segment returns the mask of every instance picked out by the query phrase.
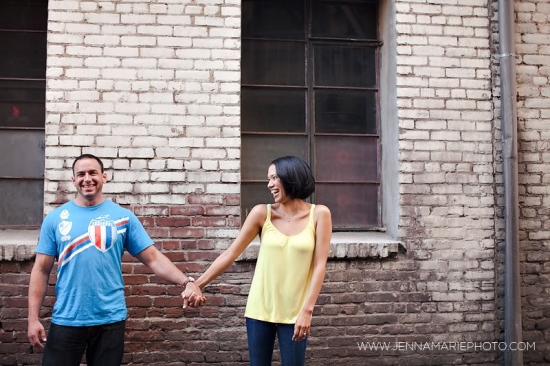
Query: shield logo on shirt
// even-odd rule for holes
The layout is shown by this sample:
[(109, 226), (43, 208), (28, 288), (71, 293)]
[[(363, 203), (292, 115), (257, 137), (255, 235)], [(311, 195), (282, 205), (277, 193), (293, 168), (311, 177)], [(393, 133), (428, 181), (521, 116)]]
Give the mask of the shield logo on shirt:
[(70, 231), (72, 227), (72, 222), (68, 221), (63, 221), (58, 224), (58, 229), (60, 233), (64, 236), (68, 234)]
[(112, 247), (115, 242), (117, 238), (117, 228), (114, 222), (108, 219), (108, 215), (91, 220), (88, 229), (88, 233), (91, 241), (97, 249), (103, 252), (108, 251)]

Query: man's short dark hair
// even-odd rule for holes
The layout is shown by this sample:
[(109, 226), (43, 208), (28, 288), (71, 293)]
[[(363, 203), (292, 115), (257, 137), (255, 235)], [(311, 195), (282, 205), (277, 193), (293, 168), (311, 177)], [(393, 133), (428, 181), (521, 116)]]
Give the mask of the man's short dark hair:
[(77, 161), (84, 159), (95, 159), (99, 164), (101, 168), (101, 173), (105, 172), (104, 171), (104, 167), (103, 163), (100, 158), (92, 154), (82, 154), (74, 160), (74, 161), (72, 165), (73, 176), (74, 174), (74, 167)]
[(315, 181), (311, 169), (307, 163), (301, 159), (295, 156), (285, 156), (276, 159), (271, 162), (275, 167), (277, 175), (281, 181), (287, 195), (288, 195), (292, 198), (307, 199), (315, 190)]

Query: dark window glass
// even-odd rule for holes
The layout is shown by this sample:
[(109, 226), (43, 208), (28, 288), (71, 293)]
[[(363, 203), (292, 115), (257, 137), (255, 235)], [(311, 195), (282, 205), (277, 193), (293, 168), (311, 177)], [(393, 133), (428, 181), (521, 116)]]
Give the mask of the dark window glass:
[(278, 42), (247, 40), (243, 40), (242, 55), (242, 84), (305, 86), (305, 57), (304, 44), (296, 42)]
[(44, 197), (43, 180), (13, 179), (0, 179), (0, 226), (8, 226), (12, 227), (17, 226), (40, 226), (43, 216), (43, 203)]
[(9, 177), (40, 178), (44, 177), (44, 130), (15, 130), (6, 130), (0, 131), (0, 169), (0, 177)]
[[(367, 230), (381, 228), (380, 183), (380, 150), (378, 92), (378, 53), (381, 42), (377, 39), (377, 4), (370, 0), (343, 1), (299, 0), (287, 1), (243, 0), (242, 82), (241, 91), (241, 138), (242, 143), (241, 176), (241, 211), (243, 221), (254, 205), (273, 202), (267, 186), (266, 176), (269, 163), (276, 158), (287, 155), (295, 155), (303, 158), (313, 169), (316, 180), (316, 191), (309, 200), (313, 203), (326, 204), (333, 213), (333, 230)], [(302, 41), (303, 29), (306, 33)]]
[[(250, 212), (253, 207), (259, 203), (271, 203), (273, 200), (272, 196), (267, 186), (267, 177), (264, 183), (242, 183), (241, 190), (247, 194), (241, 194), (241, 217), (243, 222)], [(267, 167), (265, 172), (267, 173)]]
[(369, 227), (380, 227), (380, 214), (379, 185), (357, 184), (326, 184), (318, 183), (316, 186), (316, 200), (324, 204), (330, 208), (334, 227), (355, 229)]
[(0, 80), (0, 126), (19, 127), (44, 127), (45, 103), (45, 80), (36, 81), (18, 80)]
[(47, 30), (47, 10), (48, 0), (1, 0), (0, 23), (0, 29), (19, 30)]
[(315, 86), (352, 87), (371, 88), (376, 87), (376, 70), (375, 66), (376, 58), (376, 53), (374, 48), (341, 46), (332, 45), (322, 46), (314, 46)]
[(364, 40), (377, 38), (377, 4), (373, 1), (314, 1), (312, 9), (312, 37), (318, 37), (352, 39)]
[(302, 40), (305, 39), (304, 4), (300, 1), (290, 0), (275, 0), (253, 1), (242, 0), (242, 38), (249, 38), (292, 39)]
[(325, 136), (317, 136), (315, 139), (315, 166), (314, 171), (317, 182), (367, 182), (378, 183), (379, 179), (379, 168), (378, 139), (374, 137)]
[(292, 155), (300, 157), (307, 161), (307, 136), (283, 136), (261, 135), (246, 135), (242, 137), (242, 155), (248, 157), (241, 162), (241, 178), (244, 180), (258, 180), (267, 182), (267, 172), (270, 162), (279, 157), (285, 155)]
[(316, 120), (315, 131), (319, 133), (372, 134), (377, 134), (377, 112), (376, 93), (372, 91), (350, 90), (325, 89), (315, 91), (315, 118)]
[(297, 89), (285, 89), (245, 88), (243, 87), (241, 91), (241, 106), (242, 110), (241, 119), (241, 125), (242, 131), (257, 132), (300, 132), (304, 133), (306, 130), (306, 91)]
[(0, 31), (0, 45), (3, 54), (0, 58), (0, 78), (27, 78), (42, 79), (45, 77), (46, 59), (46, 33), (24, 32), (8, 32)]

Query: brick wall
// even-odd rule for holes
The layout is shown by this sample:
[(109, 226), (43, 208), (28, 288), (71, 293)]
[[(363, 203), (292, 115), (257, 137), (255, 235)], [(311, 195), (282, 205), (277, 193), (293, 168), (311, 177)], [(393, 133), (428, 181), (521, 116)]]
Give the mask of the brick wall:
[[(336, 365), (396, 365), (400, 364), (415, 365), (460, 365), (489, 364), (494, 358), (493, 352), (456, 352), (443, 350), (432, 352), (393, 350), (360, 350), (356, 344), (363, 342), (397, 342), (424, 343), (437, 338), (450, 343), (455, 338), (448, 333), (465, 333), (466, 329), (458, 329), (457, 315), (444, 311), (446, 304), (432, 299), (431, 290), (418, 290), (423, 275), (414, 261), (399, 257), (382, 260), (329, 261), (326, 282), (315, 311), (312, 334), (307, 353), (308, 365), (324, 366), (328, 363)], [(182, 310), (178, 287), (161, 283), (147, 272), (145, 267), (128, 259), (123, 268), (125, 273), (127, 301), (129, 309), (124, 364), (135, 365), (247, 365), (248, 358), (243, 313), (254, 263), (239, 263), (207, 290), (208, 303), (198, 310), (194, 309)], [(0, 365), (39, 365), (41, 351), (32, 351), (26, 336), (26, 289), (32, 262), (0, 262), (0, 269), (2, 312), (2, 323), (0, 353)], [(53, 301), (53, 275), (49, 294), (41, 313), (47, 325)], [(175, 259), (180, 267), (202, 270), (200, 265), (190, 265)], [(475, 332), (470, 332), (470, 340), (475, 338)], [(275, 359), (280, 359), (276, 350)], [(476, 313), (470, 309), (467, 313)]]
[[(238, 2), (206, 1), (174, 1), (152, 2), (109, 1), (105, 2), (50, 0), (47, 73), (46, 174), (45, 200), (48, 209), (72, 196), (69, 165), (81, 152), (91, 152), (104, 158), (111, 182), (105, 188), (120, 204), (149, 206), (164, 205), (194, 205), (197, 201), (204, 202), (204, 211), (192, 214), (207, 217), (203, 221), (176, 225), (187, 227), (191, 237), (229, 237), (235, 235), (234, 225), (212, 220), (210, 216), (232, 217), (238, 215), (239, 209), (231, 196), (239, 192), (239, 152), (240, 8)], [(166, 225), (166, 234), (177, 220), (173, 220)], [(190, 214), (182, 211), (174, 214), (179, 217)]]
[[(493, 155), (493, 106), (491, 84), (491, 45), (490, 32), (491, 4), (485, 0), (462, 2), (440, 2), (420, 3), (404, 1), (397, 1), (397, 74), (400, 139), (400, 181), (401, 205), (400, 236), (407, 243), (409, 258), (420, 274), (414, 289), (428, 293), (429, 300), (422, 304), (421, 313), (434, 341), (494, 341), (498, 339), (495, 302), (495, 213), (494, 209), (495, 199)], [(497, 353), (484, 352), (474, 355), (455, 353), (445, 362), (434, 361), (432, 352), (422, 355), (427, 357), (426, 364), (467, 364), (496, 362)]]
[[(326, 280), (316, 308), (308, 353), (308, 365), (501, 365), (502, 352), (441, 350), (359, 350), (357, 342), (473, 342), (502, 340), (502, 199), (499, 122), (498, 61), (490, 55), (498, 52), (495, 2), (483, 0), (428, 2), (396, 1), (397, 106), (398, 110), (400, 208), (399, 236), (407, 250), (385, 259), (329, 260)], [(235, 237), (239, 227), (240, 131), (239, 103), (240, 61), (240, 2), (227, 0), (142, 2), (125, 0), (100, 2), (50, 0), (46, 142), (46, 211), (74, 196), (69, 167), (74, 157), (85, 151), (104, 157), (110, 180), (104, 187), (111, 198), (135, 211), (164, 253), (186, 272), (199, 274)], [(520, 177), (522, 289), (524, 341), (536, 342), (536, 349), (525, 353), (526, 366), (550, 363), (549, 336), (548, 200), (550, 124), (548, 76), (550, 6), (545, 2), (517, 1), (518, 109)], [(180, 289), (164, 283), (127, 255), (123, 265), (129, 311), (125, 365), (246, 365), (248, 358), (243, 313), (255, 262), (239, 262), (207, 290), (208, 302), (204, 308), (181, 310)], [(33, 263), (2, 261), (0, 265), (0, 365), (39, 364), (40, 354), (31, 349), (26, 338), (26, 286)], [(54, 299), (51, 287), (42, 313), (47, 322)]]
[(548, 294), (550, 293), (550, 248), (549, 244), (550, 234), (550, 191), (548, 187), (550, 180), (550, 88), (549, 84), (550, 70), (550, 3), (543, 1), (522, 1), (516, 3), (516, 42), (518, 109), (519, 185), (520, 217), (520, 234), (523, 336), (525, 340), (537, 343), (536, 351), (526, 353), (524, 360), (526, 365), (541, 365), (550, 363), (550, 303)]

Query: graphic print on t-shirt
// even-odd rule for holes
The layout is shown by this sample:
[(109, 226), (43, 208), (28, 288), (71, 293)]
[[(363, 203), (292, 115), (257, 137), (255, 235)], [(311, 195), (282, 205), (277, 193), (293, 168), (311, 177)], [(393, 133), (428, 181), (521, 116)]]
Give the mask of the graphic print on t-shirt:
[(67, 241), (71, 239), (71, 235), (68, 235), (72, 227), (72, 222), (66, 220), (68, 219), (70, 214), (69, 214), (68, 210), (63, 210), (60, 215), (60, 217), (62, 220), (58, 225), (58, 229), (62, 236), (61, 239), (63, 241)]
[(96, 248), (103, 252), (108, 251), (113, 245), (116, 240), (117, 234), (117, 228), (114, 222), (108, 219), (108, 215), (104, 215), (91, 221), (88, 227), (88, 232), (90, 239), (90, 241), (94, 244)]
[(118, 235), (126, 232), (126, 228), (129, 221), (129, 217), (122, 218), (115, 221), (109, 220), (109, 215), (103, 215), (91, 220), (88, 226), (88, 232), (79, 236), (65, 246), (58, 259), (58, 270), (77, 255), (90, 248), (94, 247), (102, 252), (106, 252), (112, 248), (117, 239)]

